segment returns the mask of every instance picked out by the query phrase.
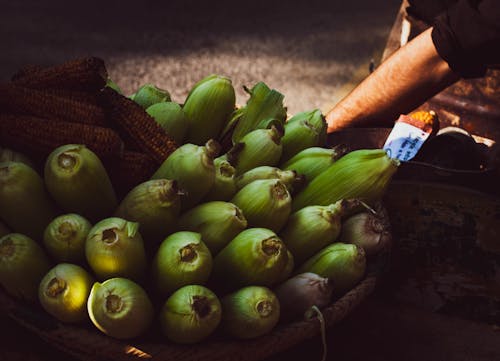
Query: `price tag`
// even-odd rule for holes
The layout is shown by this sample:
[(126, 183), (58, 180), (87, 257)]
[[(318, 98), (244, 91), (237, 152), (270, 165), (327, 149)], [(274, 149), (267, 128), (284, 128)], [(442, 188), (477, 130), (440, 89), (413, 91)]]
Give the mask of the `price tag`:
[(417, 154), (419, 150), (430, 135), (432, 130), (427, 125), (423, 125), (424, 130), (418, 126), (416, 121), (407, 115), (401, 115), (397, 122), (395, 124), (384, 145), (383, 149), (387, 152), (389, 157), (397, 159), (401, 161), (407, 161), (412, 159)]

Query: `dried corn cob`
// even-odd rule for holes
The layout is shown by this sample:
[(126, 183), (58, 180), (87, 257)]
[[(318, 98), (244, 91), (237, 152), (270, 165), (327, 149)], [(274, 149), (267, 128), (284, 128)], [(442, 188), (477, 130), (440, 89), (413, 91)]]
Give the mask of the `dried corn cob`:
[(46, 88), (60, 88), (80, 90), (96, 91), (101, 89), (105, 86), (107, 78), (107, 72), (103, 60), (95, 57), (89, 57), (70, 61), (57, 65), (41, 69), (37, 71), (22, 72), (22, 76), (18, 76), (14, 82), (18, 85), (39, 89)]
[(82, 102), (91, 104), (95, 106), (100, 107), (99, 97), (97, 92), (89, 92), (69, 89), (59, 88), (50, 88), (48, 89), (43, 89), (43, 92), (50, 95), (67, 99), (78, 102)]
[(123, 149), (123, 143), (117, 133), (112, 129), (89, 125), (85, 124), (51, 120), (31, 116), (21, 115), (0, 114), (0, 143), (16, 150), (21, 150), (34, 158), (46, 157), (53, 149), (61, 145), (73, 143), (85, 144), (100, 157), (106, 158), (112, 155), (117, 155), (122, 153)]
[(95, 104), (75, 100), (50, 94), (40, 90), (26, 88), (9, 84), (9, 85), (0, 86), (0, 105), (10, 113), (17, 113), (49, 118), (65, 121), (90, 124), (102, 126), (106, 125), (106, 117), (103, 109)]
[(138, 149), (142, 152), (152, 157), (156, 162), (161, 163), (177, 148), (177, 144), (155, 120), (139, 105), (133, 101), (119, 94), (112, 89), (108, 87), (102, 90), (103, 102), (109, 113), (109, 120), (114, 124), (133, 141)]
[(11, 78), (12, 81), (20, 80), (21, 79), (27, 77), (33, 76), (40, 71), (43, 70), (43, 66), (29, 64), (19, 69)]

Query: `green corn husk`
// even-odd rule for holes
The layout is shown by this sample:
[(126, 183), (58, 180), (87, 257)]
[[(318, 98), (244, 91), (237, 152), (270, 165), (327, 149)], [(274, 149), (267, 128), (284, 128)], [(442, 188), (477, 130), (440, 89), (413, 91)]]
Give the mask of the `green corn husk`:
[(248, 184), (256, 180), (271, 179), (278, 179), (286, 186), (290, 193), (292, 193), (300, 189), (305, 183), (305, 177), (299, 174), (294, 170), (281, 170), (280, 168), (269, 166), (260, 166), (255, 168), (251, 169), (237, 177), (236, 178), (236, 188), (239, 190)]
[(30, 167), (23, 163), (17, 162), (2, 162), (0, 165), (0, 218), (5, 221), (8, 227), (16, 232), (24, 234), (36, 240), (41, 240), (46, 227), (57, 214), (57, 210), (46, 189), (42, 178)]
[(297, 210), (309, 205), (327, 205), (335, 202), (341, 199), (355, 198), (365, 202), (370, 205), (379, 200), (383, 195), (393, 175), (397, 170), (400, 163), (397, 159), (391, 159), (383, 149), (363, 149), (350, 152), (344, 156), (315, 178), (300, 192), (294, 197), (293, 206), (293, 210)]
[(326, 141), (326, 122), (319, 110), (313, 110), (296, 114), (286, 122), (284, 127), (285, 133), (282, 139), (283, 151), (280, 163), (284, 163), (302, 150), (313, 147), (322, 146)]
[(221, 326), (226, 333), (233, 337), (241, 339), (252, 339), (269, 333), (278, 323), (280, 316), (280, 304), (276, 295), (269, 289), (265, 287), (253, 286), (248, 286), (226, 296), (221, 300), (222, 308), (222, 319)]
[(229, 161), (235, 168), (238, 175), (256, 167), (265, 165), (270, 166), (274, 166), (278, 164), (282, 151), (281, 137), (283, 136), (283, 130), (281, 126), (272, 125), (270, 129), (260, 129), (254, 130), (247, 134), (236, 144), (228, 151), (227, 156)]
[(280, 237), (294, 256), (295, 262), (299, 265), (328, 245), (338, 238), (341, 230), (342, 200), (333, 204), (326, 206), (311, 206), (305, 207), (291, 214), (285, 226), (279, 234)]
[(231, 81), (229, 78), (217, 75), (210, 75), (199, 82), (191, 89), (183, 105), (183, 109), (189, 124), (186, 138), (186, 142), (201, 145), (205, 143), (210, 139), (218, 139), (222, 130), (235, 108), (235, 102), (236, 98), (234, 89)]
[(154, 104), (162, 102), (171, 102), (171, 95), (167, 90), (161, 89), (156, 86), (152, 84), (145, 84), (139, 88), (130, 98), (146, 110), (149, 107)]
[(38, 289), (38, 295), (40, 303), (44, 310), (62, 322), (75, 323), (87, 320), (88, 316), (87, 307), (87, 301), (94, 281), (91, 275), (84, 269), (78, 265), (67, 263), (61, 263), (52, 268), (43, 278)]
[(0, 222), (0, 237), (2, 237), (7, 234), (12, 233), (10, 229), (1, 221)]
[(257, 180), (250, 183), (244, 187), (232, 198), (231, 202), (240, 208), (248, 222), (248, 226), (267, 228), (279, 232), (286, 222), (291, 212), (292, 199), (285, 185), (280, 181), (276, 179), (270, 179), (268, 180)]
[(198, 205), (185, 213), (179, 218), (179, 229), (196, 232), (200, 233), (204, 242), (214, 256), (233, 239), (233, 238), (247, 227), (247, 221), (242, 212), (237, 206), (229, 202), (217, 201), (213, 201)]
[(336, 243), (326, 247), (309, 259), (301, 266), (297, 269), (296, 274), (311, 272), (323, 277), (329, 278), (333, 284), (335, 294), (340, 295), (352, 289), (364, 276), (366, 268), (366, 258), (364, 250), (360, 247), (352, 244)]
[(34, 169), (36, 169), (34, 164), (33, 163), (28, 157), (21, 153), (7, 148), (4, 148), (0, 147), (0, 163), (7, 162), (18, 162), (23, 163), (29, 166)]
[(312, 181), (317, 176), (324, 171), (347, 152), (346, 146), (337, 146), (333, 148), (312, 147), (302, 150), (286, 162), (281, 164), (280, 168), (284, 170), (294, 170), (298, 173), (304, 175), (308, 182)]
[(271, 230), (263, 228), (249, 228), (240, 233), (225, 247), (218, 253), (214, 259), (213, 277), (216, 282), (223, 282), (225, 287), (229, 289), (252, 285), (268, 286), (269, 287), (279, 282), (290, 267), (287, 248), (280, 238)]
[(65, 211), (79, 214), (93, 222), (110, 216), (117, 206), (117, 198), (107, 172), (98, 156), (84, 145), (68, 144), (57, 148), (51, 153), (46, 161), (44, 173), (45, 183), (49, 192), (56, 201)]
[(31, 238), (19, 233), (11, 233), (0, 238), (0, 283), (10, 295), (19, 299), (32, 302), (37, 300), (40, 281), (49, 270), (51, 266), (48, 258), (41, 247)]
[(152, 105), (146, 109), (146, 112), (155, 119), (158, 124), (174, 139), (177, 144), (183, 144), (188, 128), (188, 122), (183, 110), (180, 105), (174, 102), (161, 102)]
[(218, 200), (222, 201), (226, 201), (232, 198), (236, 194), (237, 190), (235, 176), (236, 172), (235, 168), (227, 161), (219, 157), (214, 159), (215, 173), (215, 179), (214, 183), (212, 187), (205, 197), (203, 201), (214, 201)]
[(183, 344), (193, 344), (201, 341), (206, 338), (214, 332), (220, 324), (222, 311), (220, 302), (216, 294), (206, 287), (198, 285), (187, 285), (178, 290), (171, 295), (164, 304), (160, 313), (160, 321), (162, 332), (170, 341)]
[(147, 247), (151, 246), (153, 248), (157, 247), (162, 240), (177, 229), (177, 221), (181, 208), (181, 197), (184, 193), (177, 187), (177, 181), (165, 179), (154, 179), (142, 183), (133, 188), (123, 199), (113, 215), (113, 216), (140, 223), (140, 230)]
[(85, 245), (86, 239), (92, 227), (91, 223), (86, 219), (79, 215), (71, 213), (59, 216), (51, 221), (45, 230), (43, 240), (43, 244), (52, 258), (59, 262), (65, 262), (81, 264), (85, 259)]
[(113, 217), (102, 220), (93, 226), (88, 235), (85, 245), (85, 251), (87, 262), (99, 280), (103, 280), (115, 277), (123, 277), (138, 280), (142, 278), (146, 269), (146, 255), (143, 240), (140, 233), (138, 232), (139, 224), (134, 222), (129, 222), (121, 218)]
[(173, 292), (182, 287), (191, 284), (196, 284), (200, 285), (205, 284), (209, 277), (212, 270), (212, 256), (209, 250), (203, 241), (200, 233), (185, 231), (181, 231), (172, 234), (165, 239), (161, 244), (152, 262), (151, 272), (156, 289), (162, 297), (166, 297)]
[(173, 152), (162, 164), (157, 171), (153, 174), (152, 179), (170, 179), (177, 180), (180, 188), (187, 193), (183, 198), (181, 204), (181, 209), (188, 209), (200, 202), (203, 198), (211, 189), (215, 181), (215, 172), (214, 159), (220, 148), (219, 144), (215, 141), (209, 140), (204, 147), (193, 144), (184, 144)]
[(275, 90), (271, 90), (264, 82), (258, 82), (252, 89), (244, 88), (251, 95), (245, 106), (241, 110), (241, 114), (232, 134), (232, 140), (233, 144), (239, 143), (245, 135), (254, 130), (267, 127), (269, 120), (275, 120), (283, 125), (286, 118), (287, 111), (283, 104), (284, 96), (279, 92)]
[(138, 284), (126, 278), (112, 278), (100, 283), (96, 282), (93, 286), (87, 302), (87, 307), (88, 313), (93, 324), (102, 332), (109, 336), (119, 339), (129, 339), (137, 337), (145, 333), (153, 322), (154, 314), (154, 309), (152, 303), (144, 289)]

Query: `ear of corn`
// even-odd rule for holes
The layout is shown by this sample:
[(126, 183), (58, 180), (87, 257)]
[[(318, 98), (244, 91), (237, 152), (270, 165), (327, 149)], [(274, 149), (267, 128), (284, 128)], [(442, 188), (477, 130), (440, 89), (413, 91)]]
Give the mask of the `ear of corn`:
[(256, 180), (269, 179), (278, 179), (286, 186), (290, 193), (298, 190), (304, 185), (305, 179), (302, 175), (298, 174), (295, 170), (282, 170), (276, 167), (268, 166), (261, 166), (254, 168), (247, 171), (236, 178), (236, 187), (238, 190), (242, 188), (248, 184)]
[(242, 114), (233, 132), (232, 138), (233, 144), (239, 142), (245, 135), (253, 130), (264, 127), (268, 120), (274, 119), (282, 124), (284, 124), (286, 117), (286, 109), (283, 104), (284, 95), (275, 90), (271, 90), (264, 82), (258, 82), (251, 90), (247, 90), (251, 96), (242, 110)]
[(236, 170), (228, 161), (219, 157), (214, 159), (215, 173), (215, 179), (213, 185), (203, 200), (208, 201), (226, 201), (230, 199), (234, 196), (237, 191), (236, 181), (235, 178)]
[(189, 123), (186, 139), (187, 142), (199, 145), (203, 144), (210, 139), (218, 139), (221, 132), (235, 108), (235, 92), (231, 80), (225, 77), (212, 75), (200, 81), (192, 88), (183, 105), (183, 110)]
[(161, 102), (152, 105), (146, 109), (146, 112), (153, 117), (160, 126), (174, 139), (177, 144), (183, 144), (188, 129), (188, 125), (186, 117), (180, 105), (174, 102)]
[(134, 95), (132, 99), (144, 109), (145, 109), (154, 104), (162, 102), (170, 102), (171, 98), (170, 94), (167, 90), (161, 89), (156, 86), (152, 84), (145, 84), (140, 87)]
[(293, 203), (293, 210), (297, 210), (309, 205), (328, 205), (342, 199), (355, 198), (370, 204), (381, 199), (394, 173), (398, 170), (399, 160), (389, 158), (386, 152), (381, 149), (363, 149), (350, 152), (337, 161), (315, 178), (300, 192), (295, 197)]

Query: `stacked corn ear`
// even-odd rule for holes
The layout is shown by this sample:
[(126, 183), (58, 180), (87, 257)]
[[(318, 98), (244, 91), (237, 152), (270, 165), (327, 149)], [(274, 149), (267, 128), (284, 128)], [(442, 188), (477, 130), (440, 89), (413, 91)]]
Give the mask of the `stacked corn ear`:
[(301, 188), (305, 183), (305, 177), (294, 170), (282, 170), (278, 167), (266, 166), (260, 166), (249, 170), (235, 178), (236, 188), (239, 190), (248, 184), (256, 180), (271, 179), (278, 179), (286, 186), (290, 193), (293, 193)]
[(204, 242), (214, 256), (233, 239), (233, 238), (247, 227), (247, 221), (241, 210), (235, 205), (229, 202), (217, 201), (214, 201), (201, 204), (182, 214), (178, 222), (180, 230), (192, 231), (200, 233)]
[(70, 144), (56, 148), (48, 157), (45, 164), (44, 177), (47, 188), (60, 207), (66, 211), (79, 214), (93, 222), (110, 216), (117, 206), (117, 197), (114, 190), (107, 172), (98, 156), (84, 145)]
[(236, 172), (235, 168), (226, 160), (220, 157), (214, 159), (215, 173), (215, 179), (213, 185), (205, 197), (203, 201), (213, 201), (217, 200), (226, 201), (232, 198), (237, 191), (236, 180), (235, 178)]
[(139, 88), (131, 97), (135, 102), (145, 109), (149, 107), (154, 104), (162, 102), (171, 102), (171, 97), (170, 93), (166, 90), (159, 88), (152, 84), (145, 84)]
[(228, 151), (227, 156), (228, 160), (235, 168), (238, 175), (256, 167), (265, 165), (274, 166), (278, 164), (282, 153), (282, 148), (281, 139), (283, 135), (283, 127), (280, 125), (273, 125), (268, 129), (257, 129), (250, 132), (241, 138), (240, 142), (236, 144)]
[(186, 138), (186, 142), (201, 145), (205, 143), (210, 139), (218, 139), (221, 132), (235, 108), (235, 92), (231, 81), (229, 78), (217, 75), (210, 75), (199, 82), (191, 89), (183, 105), (183, 109), (188, 121), (188, 129)]
[(0, 165), (0, 217), (7, 225), (13, 231), (24, 234), (36, 240), (41, 240), (45, 229), (58, 212), (45, 187), (43, 180), (36, 171), (24, 163), (16, 162), (2, 162)]
[(153, 117), (158, 124), (174, 139), (177, 144), (183, 144), (188, 128), (188, 122), (183, 110), (180, 105), (174, 102), (161, 102), (152, 105), (146, 109), (146, 112)]
[(162, 240), (168, 235), (176, 230), (177, 226), (177, 221), (181, 208), (181, 199), (183, 192), (179, 189), (175, 180), (161, 179), (154, 179), (140, 184), (131, 190), (123, 199), (116, 210), (113, 216), (140, 223), (140, 230), (147, 247), (159, 245)]
[(283, 150), (280, 163), (284, 163), (299, 152), (307, 148), (318, 146), (322, 146), (326, 141), (326, 122), (320, 110), (317, 110), (302, 112), (295, 115), (286, 122), (284, 127), (285, 131), (282, 140)]
[(390, 158), (383, 149), (363, 149), (350, 152), (337, 161), (315, 178), (300, 192), (294, 197), (293, 206), (293, 210), (297, 210), (309, 205), (326, 205), (334, 203), (341, 199), (355, 198), (364, 201), (370, 205), (381, 199), (393, 175), (398, 170), (399, 162), (397, 159)]
[(270, 121), (274, 120), (283, 125), (285, 121), (287, 112), (283, 104), (284, 96), (279, 92), (273, 89), (271, 90), (264, 82), (259, 82), (251, 89), (244, 88), (250, 95), (246, 104), (242, 109), (232, 135), (232, 140), (233, 144), (240, 142), (243, 137), (248, 133), (256, 129), (268, 127)]
[(332, 282), (334, 287), (334, 293), (340, 295), (352, 289), (364, 276), (366, 268), (366, 256), (363, 248), (352, 244), (347, 244), (338, 242), (324, 248), (306, 261), (303, 265), (298, 268), (295, 273), (298, 274), (306, 272), (311, 272), (323, 277), (329, 278)]
[(291, 214), (284, 228), (279, 234), (280, 237), (294, 256), (295, 262), (299, 265), (328, 245), (337, 239), (341, 230), (341, 220), (342, 212), (341, 201), (327, 206), (311, 206), (305, 207)]
[(284, 278), (284, 274), (289, 270), (288, 252), (286, 247), (282, 240), (271, 230), (263, 228), (249, 228), (240, 233), (225, 247), (220, 251), (214, 259), (213, 277), (215, 281), (231, 289), (252, 285), (265, 286), (269, 287), (275, 284)]
[(0, 283), (10, 295), (22, 300), (31, 301), (35, 301), (38, 296), (38, 287), (41, 280), (50, 268), (50, 264), (49, 260), (41, 246), (31, 238), (19, 233), (11, 233), (0, 238)]
[(292, 198), (285, 185), (280, 181), (276, 179), (269, 179), (265, 180), (257, 180), (250, 183), (244, 187), (229, 201), (240, 208), (248, 222), (248, 225), (252, 227), (260, 227), (267, 228), (276, 232), (279, 232), (286, 222), (291, 212)]
[(157, 171), (153, 174), (152, 179), (169, 179), (176, 180), (182, 190), (186, 192), (181, 203), (181, 208), (185, 210), (194, 206), (199, 203), (212, 187), (215, 181), (215, 172), (214, 159), (219, 151), (219, 144), (215, 141), (209, 140), (204, 147), (189, 143), (183, 145), (174, 151), (162, 164)]
[(347, 152), (347, 147), (340, 145), (332, 148), (314, 147), (307, 148), (301, 151), (285, 162), (280, 164), (280, 168), (284, 170), (294, 170), (298, 173), (304, 175), (307, 181), (309, 182), (324, 171)]

